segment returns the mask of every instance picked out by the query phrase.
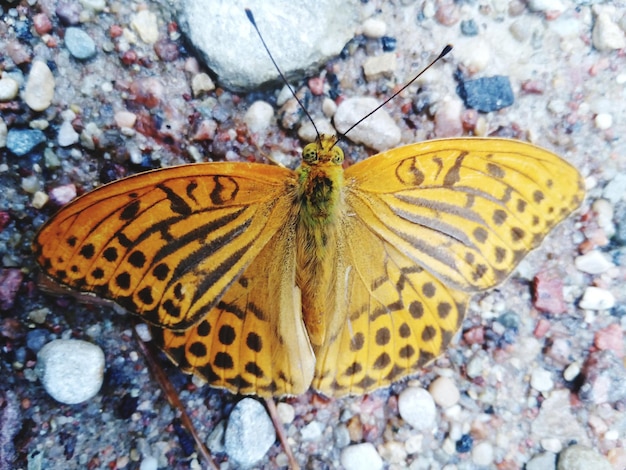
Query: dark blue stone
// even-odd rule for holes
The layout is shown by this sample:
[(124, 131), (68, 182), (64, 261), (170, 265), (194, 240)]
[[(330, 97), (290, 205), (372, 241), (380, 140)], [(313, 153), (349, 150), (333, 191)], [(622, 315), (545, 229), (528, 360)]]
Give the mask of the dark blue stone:
[(471, 451), (473, 446), (473, 438), (468, 434), (464, 434), (456, 443), (456, 451), (459, 453), (466, 453)]
[(6, 145), (8, 150), (16, 156), (24, 156), (46, 141), (46, 138), (44, 134), (41, 130), (31, 129), (11, 129), (8, 131)]
[(388, 36), (384, 36), (381, 38), (383, 50), (385, 52), (391, 52), (395, 50), (396, 48), (397, 42), (397, 38)]
[(498, 110), (513, 104), (514, 97), (509, 78), (505, 76), (493, 76), (470, 80), (462, 80), (457, 87), (457, 93), (463, 100), (467, 108), (472, 108), (482, 112), (489, 112)]

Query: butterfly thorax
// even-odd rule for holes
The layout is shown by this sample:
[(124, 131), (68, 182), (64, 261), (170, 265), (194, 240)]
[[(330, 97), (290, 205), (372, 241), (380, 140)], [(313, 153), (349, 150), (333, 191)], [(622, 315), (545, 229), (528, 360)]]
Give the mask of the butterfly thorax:
[(336, 224), (341, 212), (343, 180), (343, 170), (342, 165), (344, 157), (342, 150), (336, 144), (336, 138), (322, 135), (319, 140), (306, 146), (303, 151), (303, 161), (298, 173), (297, 205), (299, 209), (297, 232), (297, 282), (302, 292), (302, 300), (304, 320), (314, 349), (323, 343), (326, 332), (324, 320), (332, 306), (328, 302), (335, 297), (332, 291), (336, 274), (336, 253), (338, 240)]

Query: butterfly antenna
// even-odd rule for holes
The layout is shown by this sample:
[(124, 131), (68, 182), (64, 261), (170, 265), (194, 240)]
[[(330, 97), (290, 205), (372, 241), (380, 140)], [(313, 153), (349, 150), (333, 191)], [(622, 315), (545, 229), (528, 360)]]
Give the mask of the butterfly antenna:
[(293, 89), (288, 82), (287, 79), (279, 67), (272, 55), (257, 25), (251, 10), (245, 7), (245, 12), (248, 19), (251, 23), (258, 35), (267, 53), (285, 85), (286, 85), (313, 126), (318, 137), (319, 140), (320, 136), (319, 132), (311, 116), (304, 105), (298, 97)]
[(446, 45), (439, 55), (429, 64), (407, 83), (390, 97), (359, 120), (343, 133), (339, 133), (337, 140), (334, 145), (336, 145), (339, 141), (344, 140), (346, 135), (353, 129), (392, 100), (410, 86), (415, 81), (427, 71), (436, 63), (448, 54), (452, 49), (452, 45)]

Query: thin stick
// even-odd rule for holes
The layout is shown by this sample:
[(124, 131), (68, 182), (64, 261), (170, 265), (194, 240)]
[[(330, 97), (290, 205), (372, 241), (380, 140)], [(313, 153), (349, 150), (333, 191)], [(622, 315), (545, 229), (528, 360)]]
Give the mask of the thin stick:
[(291, 448), (287, 440), (283, 425), (279, 417), (275, 403), (273, 399), (264, 399), (268, 411), (277, 433), (278, 438), (284, 449), (289, 461), (289, 468), (295, 470), (299, 470), (300, 466), (296, 460)]
[(219, 470), (210, 453), (203, 442), (200, 438), (175, 389), (158, 363), (153, 357), (147, 345), (141, 339), (133, 327), (133, 334), (146, 360), (147, 365), (163, 391), (170, 405), (179, 411), (182, 424), (192, 436), (196, 444), (196, 449), (208, 468), (212, 470)]

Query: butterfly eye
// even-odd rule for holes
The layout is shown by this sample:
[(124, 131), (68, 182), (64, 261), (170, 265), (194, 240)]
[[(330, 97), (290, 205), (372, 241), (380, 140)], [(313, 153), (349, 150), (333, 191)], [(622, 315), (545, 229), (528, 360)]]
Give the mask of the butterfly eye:
[(317, 163), (319, 160), (317, 149), (317, 143), (310, 143), (305, 146), (302, 154), (304, 162), (311, 164), (312, 163)]
[(342, 149), (337, 146), (336, 146), (332, 148), (333, 153), (332, 162), (335, 164), (341, 164), (344, 160), (344, 154), (342, 150)]

